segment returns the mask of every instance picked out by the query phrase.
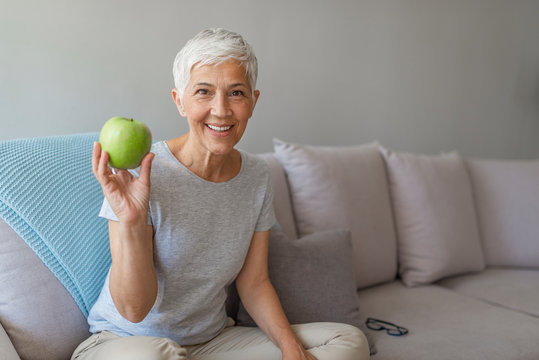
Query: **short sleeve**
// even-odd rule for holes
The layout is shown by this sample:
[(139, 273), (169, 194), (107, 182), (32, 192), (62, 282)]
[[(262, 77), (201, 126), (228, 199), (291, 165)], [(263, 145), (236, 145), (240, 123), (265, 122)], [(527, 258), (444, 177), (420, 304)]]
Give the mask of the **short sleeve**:
[(106, 198), (104, 198), (101, 209), (98, 216), (109, 220), (119, 221), (118, 217), (116, 215), (112, 209)]
[[(117, 217), (106, 198), (104, 198), (101, 209), (98, 216), (106, 219), (115, 221), (119, 221), (118, 217)], [(151, 211), (149, 211), (148, 215), (148, 219), (147, 223), (148, 225), (152, 225), (151, 215)]]
[(273, 189), (271, 180), (269, 172), (268, 172), (266, 189), (262, 206), (257, 223), (255, 228), (255, 232), (260, 232), (269, 230), (275, 223), (276, 219), (273, 206)]

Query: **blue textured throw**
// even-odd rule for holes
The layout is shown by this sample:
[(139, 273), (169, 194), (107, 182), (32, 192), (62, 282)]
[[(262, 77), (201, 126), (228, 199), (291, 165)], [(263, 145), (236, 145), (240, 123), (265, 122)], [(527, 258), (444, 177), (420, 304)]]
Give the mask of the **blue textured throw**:
[(92, 172), (91, 160), (93, 143), (98, 137), (97, 133), (11, 140), (0, 142), (0, 217), (16, 231), (37, 254), (71, 294), (85, 316), (97, 298), (110, 265), (110, 257), (107, 226), (107, 220), (98, 217), (103, 197), (100, 187)]

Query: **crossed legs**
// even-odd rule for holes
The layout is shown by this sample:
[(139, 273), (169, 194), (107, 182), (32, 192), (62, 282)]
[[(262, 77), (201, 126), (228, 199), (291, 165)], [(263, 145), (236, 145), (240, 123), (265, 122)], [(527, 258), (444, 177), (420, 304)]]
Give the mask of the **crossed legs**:
[[(73, 355), (72, 360), (103, 360), (107, 359), (124, 360), (188, 360), (281, 360), (281, 352), (267, 337), (259, 328), (233, 326), (225, 328), (217, 337), (205, 343), (182, 347), (170, 339), (144, 336), (120, 337), (109, 332), (96, 333), (79, 346)], [(320, 360), (364, 360), (369, 359), (369, 347), (364, 334), (358, 329), (350, 325), (334, 323), (311, 323), (305, 324), (291, 325), (306, 349)]]

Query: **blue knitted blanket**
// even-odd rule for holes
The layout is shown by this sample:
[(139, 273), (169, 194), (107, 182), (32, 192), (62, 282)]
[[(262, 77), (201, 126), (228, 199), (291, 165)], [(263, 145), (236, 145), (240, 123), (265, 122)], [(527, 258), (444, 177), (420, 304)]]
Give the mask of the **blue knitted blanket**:
[(14, 229), (28, 244), (71, 294), (85, 316), (97, 298), (110, 265), (110, 255), (106, 220), (98, 217), (103, 197), (100, 186), (92, 172), (91, 160), (93, 143), (98, 137), (98, 133), (11, 140), (0, 142), (0, 217)]

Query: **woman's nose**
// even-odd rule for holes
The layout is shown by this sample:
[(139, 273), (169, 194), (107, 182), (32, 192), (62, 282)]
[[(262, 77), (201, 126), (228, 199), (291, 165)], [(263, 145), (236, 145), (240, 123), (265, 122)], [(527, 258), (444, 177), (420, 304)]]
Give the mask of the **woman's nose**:
[(230, 105), (227, 97), (226, 94), (217, 93), (214, 98), (212, 102), (212, 115), (213, 115), (217, 117), (225, 117), (230, 115), (231, 113)]

